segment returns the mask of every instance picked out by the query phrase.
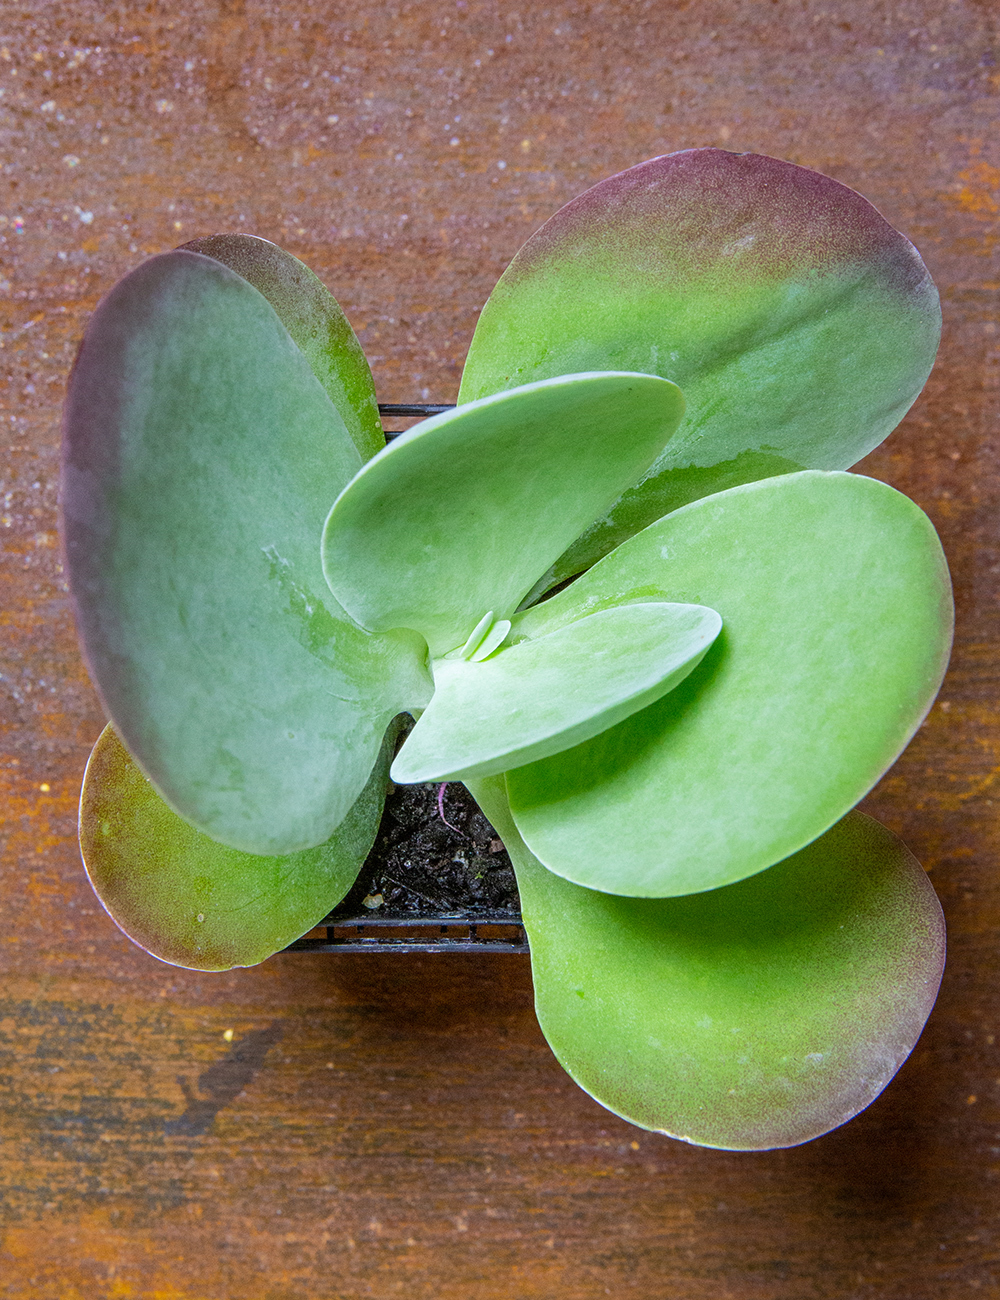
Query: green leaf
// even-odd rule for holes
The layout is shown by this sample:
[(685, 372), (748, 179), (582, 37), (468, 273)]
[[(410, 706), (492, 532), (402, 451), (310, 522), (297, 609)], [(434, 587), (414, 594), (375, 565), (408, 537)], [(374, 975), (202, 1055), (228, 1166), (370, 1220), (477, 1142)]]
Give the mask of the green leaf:
[(684, 401), (674, 384), (645, 374), (570, 374), (463, 406), (421, 423), (390, 445), (359, 472), (329, 513), (323, 540), (323, 567), (334, 596), (355, 619), (375, 632), (406, 626), (424, 635), (435, 658), (463, 645), (487, 610), (507, 619), (536, 580), (586, 524), (599, 516), (653, 461), (680, 421)]
[(211, 257), (231, 268), (265, 297), (304, 356), (341, 417), (363, 460), (369, 459), (386, 445), (369, 363), (341, 307), (316, 275), (298, 259), (264, 238), (245, 234), (222, 234), (191, 241), (181, 248)]
[(764, 869), (813, 840), (852, 808), (900, 753), (926, 713), (943, 677), (950, 647), (952, 608), (947, 567), (933, 526), (914, 503), (880, 482), (852, 474), (809, 471), (731, 489), (683, 508), (629, 540), (564, 591), (525, 614), (520, 631), (538, 637), (582, 601), (609, 605), (653, 593), (718, 610), (724, 629), (699, 667), (671, 694), (582, 745), (507, 774), (513, 818), (532, 852), (555, 873), (590, 887), (633, 896), (668, 896), (712, 889)]
[(495, 652), (506, 641), (511, 629), (511, 620), (503, 619), (497, 621), (491, 626), (486, 635), (476, 648), (469, 653), (465, 654), (459, 653), (459, 658), (467, 658), (469, 662), (476, 663), (483, 661)]
[(163, 961), (193, 969), (220, 970), (256, 964), (295, 940), (318, 923), (348, 892), (375, 838), (384, 799), (389, 758), (397, 728), (390, 727), (379, 758), (359, 798), (328, 841), (308, 850), (281, 856), (258, 856), (220, 845), (187, 824), (166, 806), (108, 725), (97, 742), (88, 765), (81, 798), (80, 839), (85, 865), (98, 897), (116, 923), (133, 941)]
[(491, 775), (551, 755), (594, 736), (670, 691), (697, 666), (718, 634), (722, 622), (715, 611), (698, 606), (646, 602), (607, 609), (576, 620), (535, 640), (522, 640), (480, 662), (442, 659), (433, 662), (434, 695), (392, 764), (392, 780), (401, 783), (456, 780)]
[(538, 1020), (556, 1056), (574, 1080), (600, 1103), (633, 1123), (698, 1145), (737, 1150), (771, 1149), (803, 1143), (847, 1121), (880, 1094), (910, 1052), (934, 1003), (944, 962), (944, 921), (926, 873), (899, 840), (875, 821), (854, 811), (807, 848), (751, 879), (704, 894), (665, 900), (628, 899), (596, 893), (553, 876), (529, 853), (506, 812), (500, 778), (470, 787), (512, 855), (529, 940)]
[(558, 211), (522, 248), (501, 278), (480, 316), (459, 390), (462, 402), (561, 373), (595, 369), (620, 369), (660, 374), (680, 384), (688, 404), (685, 420), (653, 470), (554, 565), (545, 587), (585, 568), (631, 534), (689, 500), (743, 482), (805, 468), (846, 469), (888, 436), (919, 393), (933, 362), (940, 332), (939, 298), (919, 254), (864, 198), (835, 180), (796, 165), (757, 155), (698, 148), (654, 159), (601, 182)]
[(403, 709), (424, 704), (431, 693), (419, 640), (405, 633), (374, 639), (353, 624), (329, 596), (319, 562), (319, 540), (330, 503), (362, 463), (343, 422), (269, 303), (242, 278), (213, 259), (178, 250), (146, 263), (112, 289), (90, 322), (75, 368), (66, 409), (63, 502), (67, 557), (81, 635), (93, 676), (124, 743), (171, 808), (214, 839), (251, 852), (285, 853), (323, 843), (351, 809), (369, 778), (389, 720)]

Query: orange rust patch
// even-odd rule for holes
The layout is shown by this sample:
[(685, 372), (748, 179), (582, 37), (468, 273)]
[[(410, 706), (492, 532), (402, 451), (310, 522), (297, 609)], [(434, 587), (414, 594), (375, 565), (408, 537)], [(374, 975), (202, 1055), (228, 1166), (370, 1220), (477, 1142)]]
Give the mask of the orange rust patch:
[(3, 810), (3, 821), (26, 817), (39, 818), (46, 824), (51, 816), (64, 816), (75, 811), (79, 796), (78, 788), (67, 788), (67, 783), (62, 783), (63, 789), (42, 791), (40, 785), (49, 783), (34, 773), (5, 770), (0, 770), (0, 806)]
[(956, 194), (946, 196), (952, 201), (957, 203), (962, 210), (977, 215), (991, 217), (1000, 213), (1000, 169), (985, 162), (976, 162), (971, 167), (959, 173), (959, 179), (963, 184)]

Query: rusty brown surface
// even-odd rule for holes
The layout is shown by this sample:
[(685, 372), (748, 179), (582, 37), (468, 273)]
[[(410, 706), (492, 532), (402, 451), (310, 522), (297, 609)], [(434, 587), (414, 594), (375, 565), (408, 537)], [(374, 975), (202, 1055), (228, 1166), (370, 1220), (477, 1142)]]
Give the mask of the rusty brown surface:
[[(990, 0), (815, 0), (504, 4), (465, 0), (383, 5), (229, 0), (139, 4), (7, 2), (0, 11), (0, 369), (3, 862), (0, 891), (0, 1297), (47, 1300), (352, 1300), (356, 1297), (668, 1297), (672, 1300), (912, 1300), (999, 1295), (1000, 1065), (997, 1048), (1000, 809), (998, 434), (997, 222), (1000, 206), (998, 11)], [(801, 1149), (745, 1156), (698, 1150), (629, 1128), (577, 1091), (549, 1055), (534, 1020), (525, 958), (281, 957), (256, 970), (213, 977), (173, 970), (131, 948), (96, 905), (83, 879), (73, 832), (81, 767), (102, 720), (76, 650), (57, 558), (55, 507), (58, 405), (76, 342), (96, 298), (144, 256), (214, 230), (243, 229), (274, 238), (310, 263), (341, 299), (370, 354), (382, 400), (452, 399), (478, 307), (524, 237), (560, 204), (597, 179), (654, 154), (703, 143), (759, 150), (817, 167), (860, 189), (919, 245), (942, 289), (946, 322), (941, 358), (923, 399), (867, 468), (916, 498), (940, 528), (957, 583), (958, 629), (953, 669), (927, 725), (866, 805), (908, 841), (930, 871), (948, 913), (952, 950), (940, 1002), (914, 1055), (889, 1090), (853, 1124)]]

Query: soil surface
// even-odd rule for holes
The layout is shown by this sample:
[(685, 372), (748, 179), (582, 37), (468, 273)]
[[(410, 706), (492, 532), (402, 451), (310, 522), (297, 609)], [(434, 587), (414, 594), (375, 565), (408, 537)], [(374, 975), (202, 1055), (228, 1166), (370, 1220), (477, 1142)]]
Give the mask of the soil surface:
[(365, 915), (375, 918), (509, 913), (513, 919), (519, 918), (519, 900), (512, 864), (500, 838), (461, 782), (438, 785), (390, 786), (377, 839), (351, 891), (331, 915), (335, 918)]

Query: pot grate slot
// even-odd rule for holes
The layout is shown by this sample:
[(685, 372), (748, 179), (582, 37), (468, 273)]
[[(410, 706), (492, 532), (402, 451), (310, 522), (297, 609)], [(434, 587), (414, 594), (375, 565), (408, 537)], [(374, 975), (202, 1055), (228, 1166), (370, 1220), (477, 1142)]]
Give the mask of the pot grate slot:
[(529, 951), (523, 925), (507, 913), (487, 914), (473, 918), (468, 916), (374, 917), (369, 916), (331, 917), (284, 951), (291, 952), (354, 952), (439, 953), (500, 952), (525, 953)]

